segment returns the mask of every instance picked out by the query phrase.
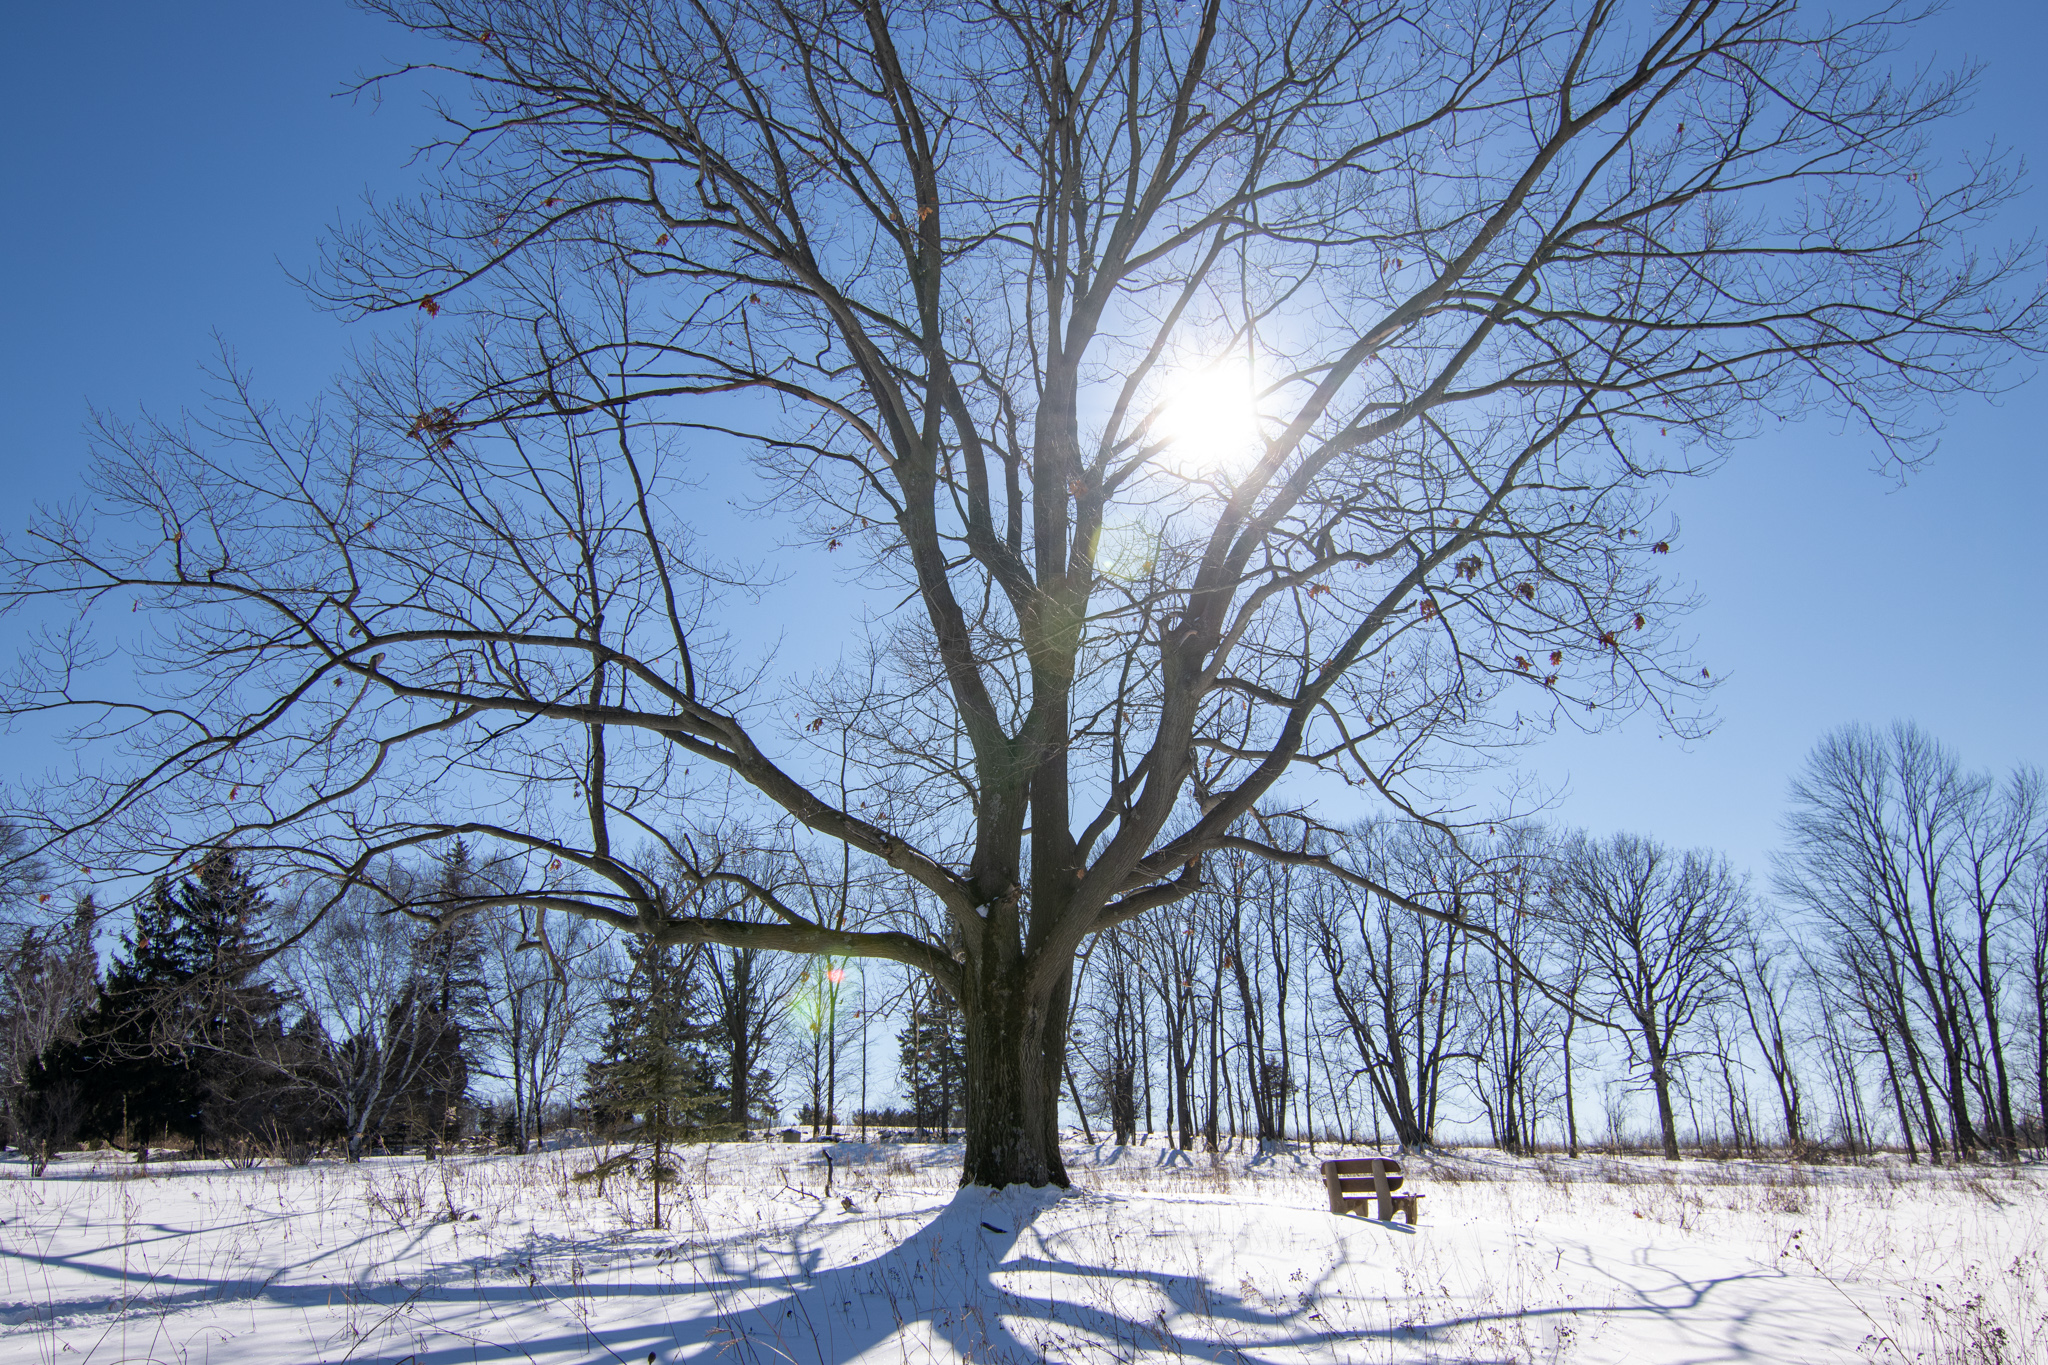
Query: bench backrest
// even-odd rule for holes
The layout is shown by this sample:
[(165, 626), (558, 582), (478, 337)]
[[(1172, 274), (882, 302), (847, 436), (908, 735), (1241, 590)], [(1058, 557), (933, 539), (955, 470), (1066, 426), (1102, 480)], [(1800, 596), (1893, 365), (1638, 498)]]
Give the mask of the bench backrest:
[(1332, 1182), (1345, 1194), (1391, 1191), (1401, 1188), (1403, 1179), (1399, 1163), (1391, 1158), (1374, 1157), (1325, 1161), (1322, 1166), (1326, 1182)]

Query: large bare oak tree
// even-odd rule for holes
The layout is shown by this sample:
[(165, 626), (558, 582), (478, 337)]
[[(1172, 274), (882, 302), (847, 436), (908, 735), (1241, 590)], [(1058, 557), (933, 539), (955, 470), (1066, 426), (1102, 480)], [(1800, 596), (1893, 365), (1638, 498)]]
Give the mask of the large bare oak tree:
[[(21, 804), (46, 853), (142, 872), (212, 840), (372, 887), (390, 856), (457, 835), (530, 851), (532, 877), (502, 897), (673, 940), (889, 959), (931, 975), (965, 1007), (970, 1065), (966, 1181), (1065, 1183), (1055, 1132), (1073, 960), (1088, 936), (1187, 896), (1216, 848), (1322, 863), (1296, 773), (1317, 771), (1410, 807), (1444, 766), (1541, 727), (1653, 705), (1684, 726), (1705, 675), (1677, 638), (1657, 499), (1761, 423), (1826, 406), (1862, 422), (1887, 458), (1914, 459), (1941, 397), (1993, 386), (2001, 363), (2036, 338), (2042, 304), (2017, 255), (1972, 244), (2011, 186), (2000, 163), (1934, 156), (1927, 140), (1967, 83), (1911, 71), (1901, 9), (1848, 22), (1780, 0), (1164, 3), (1159, 0), (480, 0), (372, 3), (442, 54), (419, 70), (450, 122), (430, 191), (337, 234), (315, 287), (339, 308), (399, 320), (323, 414), (287, 420), (237, 389), (209, 422), (107, 429), (87, 508), (46, 514), (9, 543), (16, 606), (50, 625), (7, 706), (73, 715), (85, 767), (60, 798)], [(693, 536), (692, 465), (743, 442), (756, 454), (768, 574), (855, 562), (877, 606), (848, 629), (841, 669), (797, 700), (743, 631), (750, 577)]]

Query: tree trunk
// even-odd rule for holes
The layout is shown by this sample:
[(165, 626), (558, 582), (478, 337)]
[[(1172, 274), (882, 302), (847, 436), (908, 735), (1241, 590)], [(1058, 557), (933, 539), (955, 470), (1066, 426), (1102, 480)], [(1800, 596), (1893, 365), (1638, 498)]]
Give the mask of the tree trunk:
[(2031, 955), (2030, 971), (2035, 1019), (2037, 1046), (2035, 1052), (2036, 1061), (2037, 1101), (2040, 1125), (2038, 1140), (2043, 1147), (2048, 1147), (2048, 933), (2038, 929)]
[(745, 1038), (737, 1039), (731, 1051), (728, 1102), (728, 1119), (739, 1139), (746, 1140), (752, 1105), (751, 1076), (753, 1060)]
[(1928, 1082), (1920, 1053), (1910, 1034), (1902, 1032), (1901, 1041), (1909, 1075), (1920, 1105), (1930, 1163), (1940, 1165), (1944, 1154), (1941, 1125), (1938, 1117), (1932, 1088)]
[(1058, 1143), (1058, 1091), (1063, 1069), (1071, 972), (1062, 974), (1052, 991), (1041, 997), (1026, 990), (1027, 967), (970, 963), (962, 974), (966, 1081), (962, 1184), (999, 1188), (1013, 1184), (1066, 1187), (1070, 1184)]
[(1661, 1131), (1664, 1159), (1675, 1162), (1680, 1159), (1674, 1110), (1671, 1099), (1671, 1080), (1667, 1061), (1668, 1050), (1653, 1024), (1645, 1029), (1645, 1040)]
[[(1148, 995), (1140, 989), (1135, 1002), (1137, 1013), (1137, 1036), (1145, 1044), (1138, 1050), (1143, 1062), (1143, 1079), (1147, 1140), (1156, 1130), (1155, 1093), (1152, 1063), (1154, 1049), (1150, 1045)], [(2048, 1110), (2048, 1091), (2044, 1091), (2044, 1110)]]
[(1564, 1102), (1568, 1155), (1573, 1158), (1579, 1157), (1580, 1146), (1576, 1119), (1574, 1085), (1575, 1080), (1571, 1046), (1576, 1019), (1568, 1015), (1562, 1034), (1562, 1058), (1564, 1082)]
[(527, 1101), (528, 1088), (525, 1070), (525, 1053), (523, 1029), (516, 1021), (510, 1032), (510, 1044), (509, 1048), (511, 1071), (513, 1145), (517, 1154), (524, 1155), (529, 1152)]
[(1075, 1104), (1084, 1139), (1091, 1147), (1095, 1145), (1095, 1140), (1083, 1102), (1069, 1062), (1063, 1062), (1066, 1082), (1070, 1096)]
[(1995, 985), (1996, 975), (1991, 956), (1992, 932), (1985, 918), (1980, 915), (1978, 941), (1978, 965), (1977, 982), (1985, 1022), (1989, 1056), (1994, 1072), (1996, 1111), (1991, 1120), (2002, 1156), (2009, 1162), (2017, 1159), (2017, 1131), (2001, 1021), (1998, 1009), (1998, 992)]
[(1889, 1047), (1880, 1042), (1880, 1051), (1885, 1063), (1886, 1071), (1910, 1165), (1918, 1165), (1918, 1151), (1915, 1140), (1912, 1116), (1894, 1058)]

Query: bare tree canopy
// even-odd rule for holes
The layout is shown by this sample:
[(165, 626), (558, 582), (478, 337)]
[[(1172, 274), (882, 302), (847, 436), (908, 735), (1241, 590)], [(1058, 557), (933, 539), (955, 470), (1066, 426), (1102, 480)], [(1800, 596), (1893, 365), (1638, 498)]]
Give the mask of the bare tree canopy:
[[(673, 940), (889, 958), (930, 974), (964, 1005), (969, 1057), (968, 1182), (1065, 1183), (1054, 1135), (1073, 959), (1087, 936), (1190, 893), (1209, 849), (1305, 853), (1297, 824), (1248, 821), (1290, 773), (1320, 769), (1404, 807), (1439, 766), (1545, 725), (1653, 707), (1685, 727), (1705, 677), (1673, 631), (1685, 600), (1660, 577), (1659, 496), (1763, 421), (1823, 406), (1854, 417), (1892, 459), (1916, 458), (1943, 397), (1994, 387), (2002, 363), (2037, 340), (2043, 301), (2019, 254), (1977, 242), (2012, 183), (2002, 162), (1935, 158), (1928, 131), (1964, 99), (1966, 81), (1903, 69), (1906, 10), (1846, 21), (1781, 0), (1480, 0), (1411, 4), (992, 0), (787, 7), (740, 0), (373, 4), (446, 54), (426, 73), (450, 122), (433, 189), (336, 236), (316, 288), (344, 311), (411, 317), (323, 412), (288, 420), (236, 383), (210, 423), (106, 427), (87, 507), (47, 514), (7, 545), (14, 603), (57, 623), (5, 696), (12, 715), (69, 715), (83, 771), (61, 794), (19, 812), (36, 848), (88, 865), (146, 871), (218, 839), (361, 885), (387, 853), (459, 835), (529, 852), (531, 877), (498, 897)], [(890, 608), (848, 627), (842, 671), (800, 700), (736, 637), (758, 571), (720, 563), (692, 537), (691, 452), (752, 448), (782, 542), (839, 551)]]
[(1749, 919), (1749, 893), (1722, 857), (1703, 850), (1678, 852), (1637, 836), (1621, 834), (1602, 840), (1576, 835), (1563, 849), (1551, 894), (1562, 935), (1583, 960), (1589, 993), (1601, 997), (1607, 1025), (1625, 1037), (1631, 1062), (1646, 1071), (1655, 1098), (1665, 1158), (1679, 1160), (1673, 1089), (1677, 1068), (1687, 1055), (1695, 1022), (1725, 1000), (1731, 984), (1733, 958)]
[[(2039, 770), (2018, 767), (2002, 782), (1964, 769), (1955, 754), (1914, 724), (1898, 723), (1882, 732), (1851, 725), (1824, 736), (1793, 783), (1784, 828), (1789, 843), (1777, 866), (1777, 893), (1822, 932), (1815, 953), (1836, 1003), (1871, 1020), (1870, 1032), (1905, 1065), (1892, 1067), (1892, 1088), (1901, 1128), (1910, 1144), (1915, 1116), (1905, 1097), (1912, 1090), (1930, 1148), (1938, 1157), (1944, 1125), (1956, 1152), (1967, 1153), (1989, 1142), (2007, 1153), (2018, 1149), (2019, 1133), (2005, 1034), (2015, 1025), (2005, 985), (2022, 977), (2005, 941), (2012, 921), (2020, 920), (2048, 854), (2048, 789)], [(1973, 1100), (1990, 1132), (1980, 1132), (1970, 1113)]]

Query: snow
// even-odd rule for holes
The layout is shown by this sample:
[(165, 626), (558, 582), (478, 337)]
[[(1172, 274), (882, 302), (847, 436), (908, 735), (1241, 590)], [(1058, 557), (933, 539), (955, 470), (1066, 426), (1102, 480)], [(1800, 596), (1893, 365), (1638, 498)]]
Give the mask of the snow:
[(1328, 1214), (1316, 1163), (1341, 1151), (1290, 1148), (1251, 1157), (1073, 1145), (1074, 1191), (957, 1191), (958, 1147), (843, 1143), (831, 1147), (727, 1144), (688, 1150), (665, 1231), (649, 1228), (645, 1185), (574, 1183), (597, 1150), (232, 1170), (199, 1162), (138, 1168), (116, 1154), (66, 1156), (38, 1180), (16, 1159), (0, 1162), (0, 1362), (637, 1362), (947, 1362), (1812, 1361), (2048, 1360), (2048, 1233), (2040, 1168), (1813, 1167), (1770, 1163), (1509, 1157), (1474, 1150), (1406, 1161), (1425, 1202), (1419, 1229)]

